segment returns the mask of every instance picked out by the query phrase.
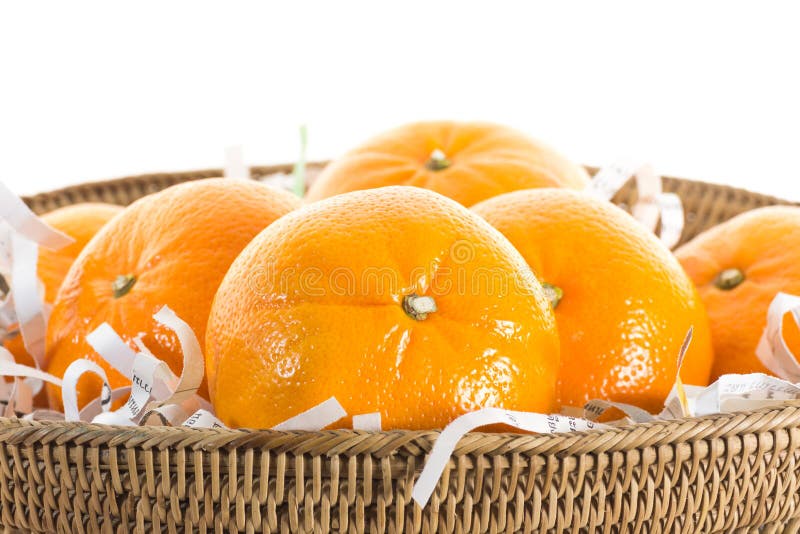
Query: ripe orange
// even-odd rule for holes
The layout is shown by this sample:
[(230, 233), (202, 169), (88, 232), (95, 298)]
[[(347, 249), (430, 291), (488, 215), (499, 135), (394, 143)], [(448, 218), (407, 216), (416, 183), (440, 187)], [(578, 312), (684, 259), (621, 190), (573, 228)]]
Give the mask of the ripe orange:
[[(45, 292), (44, 299), (46, 303), (52, 303), (64, 278), (73, 262), (90, 239), (111, 219), (124, 209), (120, 206), (103, 203), (79, 203), (54, 210), (41, 216), (42, 220), (52, 227), (74, 238), (74, 243), (55, 251), (40, 247), (37, 266), (37, 274), (44, 287)], [(21, 336), (18, 335), (5, 341), (5, 346), (14, 356), (18, 363), (33, 365), (33, 360), (25, 349)]]
[[(79, 358), (89, 358), (98, 362), (107, 370), (112, 388), (128, 384), (129, 379), (110, 369), (85, 341), (85, 336), (106, 321), (127, 341), (144, 333), (143, 342), (176, 373), (180, 373), (182, 362), (179, 340), (171, 331), (157, 324), (151, 315), (166, 304), (192, 327), (200, 340), (204, 339), (205, 328), (213, 295), (232, 261), (250, 240), (273, 221), (298, 206), (299, 200), (291, 194), (254, 182), (220, 179), (204, 179), (175, 186), (136, 201), (100, 231), (89, 243), (74, 262), (58, 294), (48, 326), (47, 347), (47, 370), (60, 377), (71, 362)], [(99, 382), (91, 376), (79, 384), (79, 405), (83, 405), (99, 394)], [(59, 388), (49, 386), (48, 395), (52, 406), (61, 407)], [(204, 382), (200, 394), (207, 395)]]
[(351, 193), (304, 206), (270, 226), (251, 242), (230, 268), (214, 299), (206, 336), (206, 362), (211, 398), (218, 416), (229, 426), (270, 427), (335, 395), (350, 415), (380, 411), (384, 428), (440, 428), (462, 413), (487, 406), (548, 412), (553, 406), (558, 360), (558, 339), (548, 301), (523, 259), (505, 238), (474, 214), (445, 197), (419, 188), (395, 186)]
[(426, 188), (445, 195), (467, 206), (500, 194), (514, 190), (543, 187), (562, 187), (583, 188), (588, 182), (588, 175), (582, 167), (574, 164), (548, 147), (510, 128), (493, 124), (439, 121), (414, 123), (383, 133), (329, 164), (310, 187), (306, 198), (312, 201), (351, 191), (391, 185), (408, 185)]
[[(766, 323), (766, 314), (770, 303), (779, 291), (800, 295), (800, 254), (795, 247), (800, 240), (800, 208), (775, 206), (757, 209), (740, 215), (704, 232), (677, 250), (676, 255), (684, 268), (696, 285), (707, 309), (710, 321), (715, 354), (712, 378), (728, 373), (769, 372), (757, 358), (755, 351)], [(788, 345), (796, 354), (800, 354), (800, 333), (788, 315), (784, 320), (784, 334)]]
[(475, 206), (474, 211), (485, 218), (515, 245), (548, 291), (554, 306), (561, 343), (562, 362), (559, 377), (559, 392), (561, 405), (580, 407), (588, 400), (598, 398), (634, 404), (651, 411), (659, 411), (676, 377), (678, 351), (689, 328), (694, 327), (693, 340), (683, 365), (681, 376), (689, 384), (706, 385), (713, 358), (707, 317), (696, 290), (676, 260), (658, 240), (621, 209), (578, 192), (552, 189), (539, 189), (505, 194)]

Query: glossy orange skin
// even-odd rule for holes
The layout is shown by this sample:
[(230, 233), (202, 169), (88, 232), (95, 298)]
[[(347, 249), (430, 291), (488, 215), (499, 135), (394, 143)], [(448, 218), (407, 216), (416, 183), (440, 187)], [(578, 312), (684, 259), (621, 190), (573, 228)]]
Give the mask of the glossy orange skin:
[[(707, 309), (711, 325), (715, 356), (712, 378), (728, 373), (768, 372), (754, 353), (766, 324), (767, 309), (778, 291), (800, 296), (800, 253), (797, 248), (800, 238), (800, 207), (774, 207), (761, 208), (744, 213), (706, 231), (674, 252), (696, 285)], [(746, 279), (735, 288), (728, 290), (719, 289), (714, 282), (720, 272), (732, 268), (741, 269)], [(784, 330), (787, 343), (796, 354), (800, 354), (800, 336), (790, 316), (784, 319)]]
[[(48, 326), (47, 347), (47, 370), (60, 377), (70, 363), (79, 358), (90, 358), (106, 369), (112, 388), (129, 384), (130, 380), (107, 366), (85, 341), (85, 336), (106, 321), (128, 342), (141, 333), (146, 346), (177, 373), (181, 371), (182, 355), (177, 337), (169, 330), (157, 324), (151, 316), (166, 304), (192, 327), (202, 345), (211, 302), (218, 286), (228, 268), (238, 254), (255, 235), (275, 220), (298, 206), (299, 200), (291, 194), (254, 182), (216, 178), (188, 182), (138, 200), (101, 230), (89, 243), (74, 262), (58, 294)], [(100, 381), (88, 376), (79, 385), (79, 405), (84, 405), (99, 394)], [(113, 297), (112, 284), (118, 275), (133, 274), (137, 280), (128, 293), (118, 298)], [(48, 390), (50, 405), (61, 408), (60, 389), (52, 385)], [(207, 396), (205, 381), (200, 390), (201, 395)]]
[[(228, 425), (267, 428), (335, 396), (350, 415), (380, 411), (384, 429), (419, 429), (443, 427), (460, 414), (487, 406), (548, 412), (553, 406), (559, 350), (554, 318), (541, 289), (519, 253), (498, 232), (468, 210), (440, 195), (418, 188), (397, 186), (350, 193), (306, 206), (276, 222), (256, 237), (231, 266), (214, 300), (207, 330), (206, 355), (210, 393), (217, 415)], [(408, 294), (433, 297), (439, 309), (420, 321), (403, 312), (402, 300)], [(480, 275), (489, 270), (508, 283), (507, 288)], [(346, 427), (351, 423), (347, 417), (336, 426)]]
[(88, 242), (104, 225), (123, 210), (122, 206), (103, 203), (79, 203), (54, 210), (41, 216), (42, 220), (52, 227), (68, 235), (74, 239), (73, 243), (58, 250), (52, 251), (40, 246), (37, 269), (39, 277), (45, 288), (45, 301), (50, 303), (54, 301), (61, 284), (72, 264)]
[(561, 341), (562, 364), (559, 376), (559, 401), (564, 406), (580, 407), (588, 400), (597, 398), (630, 403), (654, 412), (659, 411), (675, 380), (679, 349), (690, 326), (694, 328), (693, 339), (683, 365), (681, 376), (686, 384), (707, 385), (713, 356), (707, 317), (696, 290), (676, 260), (657, 238), (643, 228), (627, 213), (611, 204), (568, 190), (542, 189), (515, 192), (500, 196), (475, 206), (473, 210), (485, 218), (516, 246), (541, 281), (560, 287), (564, 296), (554, 309)]
[[(548, 147), (508, 127), (486, 123), (466, 123), (445, 121), (408, 124), (377, 136), (329, 164), (310, 187), (306, 199), (312, 201), (351, 191), (393, 185), (407, 185), (427, 188), (449, 197), (467, 206), (500, 194), (515, 190), (542, 187), (567, 187), (582, 189), (588, 182), (588, 175), (582, 167), (574, 164)], [(452, 164), (447, 169), (431, 170), (425, 166), (435, 149), (441, 150)]]

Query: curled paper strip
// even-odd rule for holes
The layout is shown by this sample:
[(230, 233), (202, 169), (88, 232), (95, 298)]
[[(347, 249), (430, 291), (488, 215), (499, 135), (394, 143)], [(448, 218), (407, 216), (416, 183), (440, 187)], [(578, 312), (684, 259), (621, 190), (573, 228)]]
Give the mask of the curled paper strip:
[(106, 412), (116, 400), (128, 397), (131, 391), (131, 386), (124, 386), (122, 387), (111, 390), (110, 403), (105, 404), (106, 398), (101, 395), (87, 404), (80, 410), (79, 417), (79, 421), (92, 421), (105, 410)]
[(44, 356), (44, 350), (47, 321), (43, 296), (43, 290), (40, 286), (37, 275), (38, 253), (38, 247), (36, 243), (27, 239), (19, 234), (13, 233), (12, 238), (12, 256), (10, 297), (13, 302), (14, 313), (18, 322), (18, 327), (23, 340), (24, 347), (32, 357), (37, 367), (41, 366)]
[(185, 420), (187, 415), (201, 408), (210, 409), (210, 405), (195, 394), (203, 379), (204, 363), (200, 345), (190, 326), (182, 320), (168, 307), (164, 306), (153, 316), (156, 321), (171, 330), (177, 335), (183, 353), (182, 372), (180, 376), (176, 376), (166, 363), (156, 357), (138, 340), (133, 340), (141, 350), (137, 353), (129, 347), (110, 325), (103, 323), (86, 337), (87, 342), (113, 367), (126, 376), (131, 377), (130, 395), (125, 405), (110, 415), (101, 415), (102, 421), (117, 424), (128, 424), (160, 422), (164, 424), (175, 424)]
[(145, 425), (172, 426), (186, 421), (188, 414), (185, 408), (179, 404), (166, 404), (152, 408), (148, 407), (147, 411), (142, 415), (141, 424)]
[(223, 429), (228, 428), (208, 410), (201, 409), (198, 410), (183, 422), (182, 426), (190, 428), (221, 428)]
[[(0, 359), (0, 376), (21, 377), (29, 377), (51, 383), (58, 386), (62, 386), (62, 380), (55, 376), (35, 368), (20, 364), (4, 359)], [(0, 347), (0, 352), (10, 354), (5, 348)]]
[(779, 377), (795, 383), (800, 382), (800, 365), (795, 356), (786, 344), (783, 334), (783, 319), (786, 314), (790, 313), (795, 323), (800, 327), (800, 297), (781, 292), (774, 297), (768, 309), (766, 326), (756, 350), (756, 354), (765, 367)]
[(194, 396), (202, 381), (204, 373), (204, 360), (200, 345), (195, 334), (189, 325), (181, 319), (168, 307), (164, 306), (153, 316), (156, 321), (174, 332), (179, 340), (183, 356), (181, 377), (175, 377), (167, 365), (166, 370), (170, 375), (169, 382), (174, 384), (170, 396), (162, 400), (158, 405), (180, 403), (189, 399)]
[(681, 408), (683, 417), (690, 417), (692, 413), (691, 408), (689, 405), (684, 385), (683, 384), (680, 375), (685, 356), (693, 336), (693, 327), (690, 327), (683, 341), (678, 355), (676, 376), (674, 386), (679, 403), (679, 407)]
[(661, 224), (659, 238), (670, 249), (679, 242), (684, 227), (684, 215), (681, 200), (676, 194), (662, 192), (662, 178), (656, 174), (651, 166), (624, 161), (618, 161), (599, 170), (586, 189), (587, 194), (610, 201), (614, 196), (631, 177), (635, 178), (637, 187), (638, 199), (632, 210), (632, 214), (639, 222), (652, 231), (656, 230), (660, 218)]
[[(692, 413), (696, 416), (700, 416), (777, 406), (800, 399), (800, 386), (781, 379), (760, 373), (750, 374), (730, 374), (720, 376), (717, 381), (707, 387), (695, 386), (685, 386), (687, 399)], [(659, 415), (659, 419), (677, 419), (683, 417), (674, 387), (665, 404), (665, 408)]]
[[(29, 352), (38, 368), (44, 355), (44, 342), (47, 318), (43, 295), (37, 276), (38, 245), (53, 250), (57, 250), (74, 242), (72, 238), (50, 227), (33, 213), (21, 199), (0, 182), (0, 273), (8, 285), (0, 313), (0, 325), (6, 334), (16, 328), (21, 333), (25, 348)], [(41, 381), (32, 381), (28, 383), (33, 389), (35, 394), (41, 387)]]
[(296, 431), (300, 430), (309, 431), (313, 431), (320, 430), (346, 416), (347, 413), (335, 397), (331, 397), (325, 401), (273, 427), (272, 430), (287, 431)]
[(74, 242), (72, 238), (65, 234), (50, 227), (30, 210), (21, 198), (15, 194), (0, 181), (0, 218), (8, 224), (16, 233), (29, 240), (51, 250), (57, 250)]
[(142, 418), (142, 422), (147, 425), (156, 424), (173, 426), (182, 425), (190, 416), (189, 414), (195, 413), (202, 410), (211, 413), (213, 409), (210, 403), (198, 395), (193, 395), (192, 397), (177, 404), (165, 404), (159, 405), (155, 402), (150, 404), (147, 411)]
[(129, 347), (108, 323), (103, 323), (86, 336), (87, 343), (110, 365), (126, 377), (132, 376), (132, 367), (137, 353)]
[(125, 405), (116, 411), (118, 415), (137, 423), (139, 418), (152, 396), (156, 394), (154, 390), (156, 382), (164, 383), (171, 380), (173, 376), (166, 363), (149, 354), (139, 352), (136, 357), (132, 367), (131, 382), (131, 393)]
[(80, 421), (80, 411), (78, 406), (77, 389), (77, 385), (80, 378), (87, 373), (92, 373), (99, 377), (103, 380), (103, 384), (100, 399), (101, 412), (107, 412), (110, 410), (112, 397), (110, 388), (105, 370), (96, 363), (87, 359), (80, 359), (71, 363), (66, 369), (63, 379), (60, 384), (62, 393), (62, 401), (64, 409), (64, 417), (66, 421)]
[(12, 354), (5, 347), (0, 347), (0, 377), (13, 377), (13, 382), (9, 383), (0, 378), (0, 404), (4, 404), (3, 413), (6, 417), (16, 416), (16, 411), (27, 412), (32, 411), (32, 400), (34, 393), (33, 385), (49, 382), (60, 386), (62, 382), (59, 378), (38, 369), (16, 363)]
[(683, 231), (685, 216), (682, 202), (679, 196), (673, 193), (661, 193), (656, 200), (660, 212), (661, 228), (659, 237), (666, 246), (671, 249), (677, 245), (680, 241)]
[(684, 397), (685, 403), (679, 398), (675, 384), (665, 400), (664, 407), (657, 417), (660, 419), (677, 419), (686, 417), (683, 414), (687, 411), (694, 414), (694, 398), (705, 388), (701, 386), (684, 385)]
[(459, 440), (467, 433), (477, 428), (489, 425), (502, 423), (522, 430), (541, 433), (555, 433), (607, 428), (606, 425), (582, 419), (559, 415), (550, 415), (506, 410), (498, 408), (485, 408), (480, 410), (462, 415), (449, 424), (441, 433), (431, 451), (424, 468), (412, 490), (412, 498), (421, 508), (427, 504)]
[(654, 416), (645, 410), (629, 404), (596, 399), (590, 401), (585, 405), (583, 410), (584, 414), (584, 418), (590, 421), (596, 421), (604, 413), (611, 408), (615, 408), (621, 411), (635, 423), (648, 422), (655, 420)]
[(248, 167), (244, 162), (243, 148), (241, 145), (237, 145), (226, 148), (225, 153), (224, 178), (243, 179), (250, 179), (250, 172)]
[(352, 425), (354, 430), (375, 431), (382, 431), (382, 425), (381, 416), (380, 412), (375, 412), (366, 414), (354, 415), (352, 419)]

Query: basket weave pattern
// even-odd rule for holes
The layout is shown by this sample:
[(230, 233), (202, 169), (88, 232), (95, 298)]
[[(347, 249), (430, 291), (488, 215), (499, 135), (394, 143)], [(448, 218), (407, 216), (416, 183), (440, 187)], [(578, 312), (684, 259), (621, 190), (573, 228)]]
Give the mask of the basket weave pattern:
[[(232, 430), (196, 430), (160, 427), (113, 428), (82, 423), (31, 422), (0, 418), (0, 526), (41, 532), (126, 531), (335, 532), (729, 532), (733, 531), (798, 532), (800, 520), (800, 408), (789, 407), (639, 425), (605, 431), (551, 435), (492, 434), (472, 433), (461, 440), (429, 504), (422, 510), (411, 501), (411, 487), (439, 433), (402, 431), (375, 433), (355, 431), (291, 432)], [(720, 186), (668, 178), (664, 187), (681, 195), (688, 215), (684, 241), (703, 229), (748, 209), (784, 201)], [(216, 171), (150, 175), (74, 187), (25, 199), (37, 213), (78, 201), (104, 201), (122, 204), (179, 182), (222, 174)], [(288, 166), (253, 168), (254, 178), (288, 170)], [(630, 204), (634, 188), (626, 188), (615, 200)]]

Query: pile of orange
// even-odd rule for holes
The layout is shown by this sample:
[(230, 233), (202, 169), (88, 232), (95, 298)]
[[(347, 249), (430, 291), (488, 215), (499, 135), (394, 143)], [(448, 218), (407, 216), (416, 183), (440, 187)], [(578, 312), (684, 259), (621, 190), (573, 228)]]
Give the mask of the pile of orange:
[[(489, 406), (550, 413), (597, 398), (631, 403), (657, 413), (676, 379), (679, 348), (689, 328), (695, 333), (680, 374), (684, 382), (703, 386), (721, 373), (763, 370), (754, 355), (769, 301), (777, 290), (800, 292), (800, 275), (789, 246), (800, 234), (800, 214), (793, 208), (764, 209), (728, 222), (672, 253), (622, 209), (582, 193), (589, 180), (586, 171), (544, 145), (506, 127), (480, 123), (431, 122), (412, 124), (378, 136), (328, 165), (303, 199), (259, 183), (227, 179), (207, 179), (176, 186), (143, 198), (124, 209), (91, 204), (49, 214), (44, 220), (77, 239), (73, 247), (40, 258), (39, 273), (53, 307), (48, 327), (46, 369), (59, 376), (75, 359), (90, 358), (106, 368), (113, 388), (130, 380), (108, 367), (85, 341), (85, 336), (106, 321), (132, 346), (137, 336), (178, 374), (182, 360), (176, 336), (155, 322), (152, 314), (166, 304), (191, 326), (204, 346), (206, 379), (199, 393), (209, 398), (222, 421), (232, 426), (271, 427), (335, 395), (350, 415), (379, 411), (384, 428), (439, 428), (466, 412)], [(98, 395), (100, 384), (87, 377), (78, 385), (81, 406)], [(49, 405), (60, 408), (60, 390), (48, 389)]]

